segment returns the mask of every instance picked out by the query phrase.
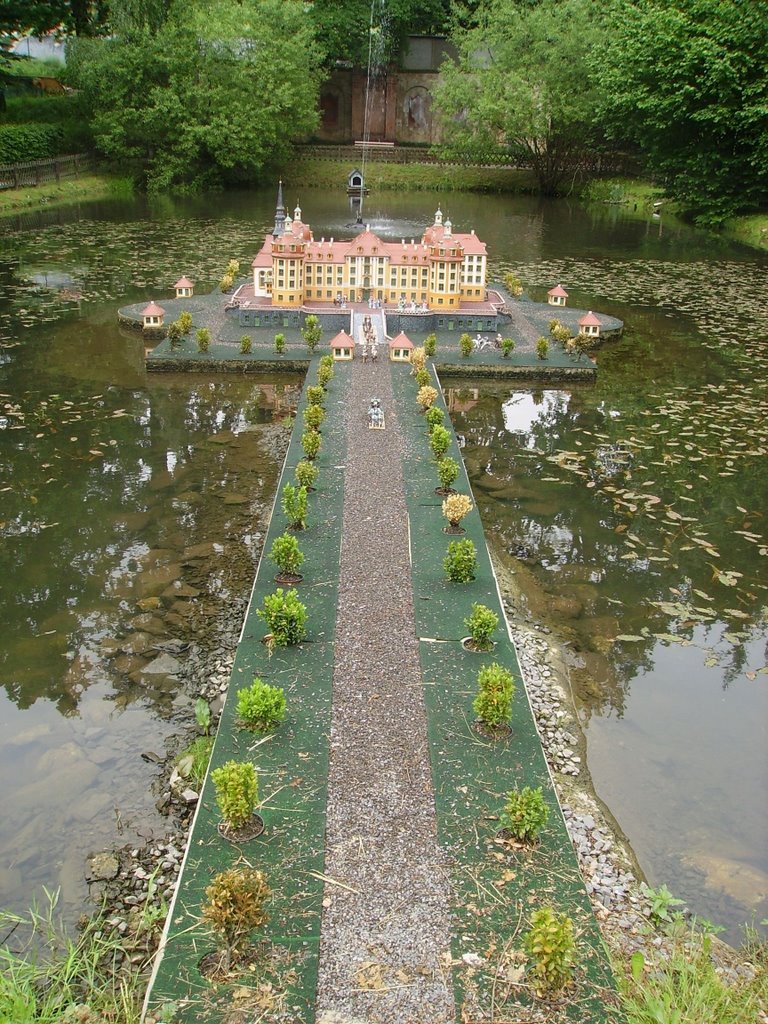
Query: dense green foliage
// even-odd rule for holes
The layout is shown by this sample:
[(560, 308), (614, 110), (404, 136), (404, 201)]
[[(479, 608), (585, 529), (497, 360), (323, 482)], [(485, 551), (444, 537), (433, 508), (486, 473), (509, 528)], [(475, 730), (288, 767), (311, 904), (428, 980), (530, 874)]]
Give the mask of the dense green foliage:
[(501, 815), (501, 822), (504, 828), (516, 839), (526, 842), (533, 842), (547, 823), (549, 816), (549, 808), (544, 797), (542, 787), (532, 788), (527, 786), (522, 789), (516, 788), (507, 793), (507, 800)]
[(238, 690), (237, 697), (237, 712), (240, 719), (248, 728), (259, 731), (268, 731), (275, 728), (285, 718), (286, 706), (286, 699), (282, 688), (269, 685), (259, 678), (255, 677), (251, 686)]
[(12, 163), (40, 159), (55, 156), (60, 152), (61, 132), (55, 125), (0, 125), (0, 163)]
[(718, 223), (739, 210), (754, 208), (765, 199), (768, 175), (768, 20), (763, 0), (742, 0), (737, 4), (706, 0), (691, 0), (684, 4), (671, 0), (615, 0), (611, 31), (597, 69), (604, 87), (600, 114), (617, 140), (635, 142), (651, 170), (663, 176), (668, 189), (701, 223)]
[(246, 0), (234, 6), (219, 2), (171, 8), (167, 21), (156, 32), (135, 30), (111, 38), (75, 40), (68, 48), (68, 81), (78, 88), (89, 113), (97, 146), (108, 158), (133, 165), (152, 191), (177, 187), (193, 188), (256, 180), (267, 163), (286, 160), (293, 138), (308, 134), (316, 126), (320, 55), (312, 39), (312, 26), (301, 4), (279, 0)]
[(589, 56), (602, 44), (606, 28), (602, 9), (587, 0), (543, 0), (536, 4), (503, 0), (485, 0), (469, 25), (456, 31), (453, 38), (458, 50), (458, 59), (443, 65), (442, 82), (435, 92), (436, 101), (445, 116), (446, 142), (450, 150), (482, 156), (502, 146), (513, 160), (532, 169), (544, 195), (562, 192), (594, 136), (594, 115), (598, 98), (598, 82)]

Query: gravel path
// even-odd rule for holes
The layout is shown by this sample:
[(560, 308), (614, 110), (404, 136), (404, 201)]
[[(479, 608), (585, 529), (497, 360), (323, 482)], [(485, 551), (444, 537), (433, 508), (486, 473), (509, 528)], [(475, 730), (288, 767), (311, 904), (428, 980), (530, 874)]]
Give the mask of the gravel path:
[[(444, 1024), (455, 1019), (450, 973), (448, 867), (438, 844), (410, 578), (406, 511), (400, 456), (404, 443), (393, 413), (391, 380), (385, 347), (376, 364), (353, 363), (347, 394), (347, 445), (339, 600), (335, 648), (334, 690), (326, 845), (326, 874), (341, 884), (326, 884), (321, 936), (317, 1024)], [(368, 429), (365, 414), (372, 396), (380, 398), (386, 420), (386, 431)]]

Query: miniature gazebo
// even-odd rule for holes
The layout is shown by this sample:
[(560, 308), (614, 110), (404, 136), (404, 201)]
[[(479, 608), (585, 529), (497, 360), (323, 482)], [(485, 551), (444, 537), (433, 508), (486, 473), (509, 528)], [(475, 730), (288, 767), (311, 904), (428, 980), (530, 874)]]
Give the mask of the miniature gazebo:
[(165, 310), (153, 301), (149, 301), (151, 302), (142, 310), (141, 314), (144, 328), (151, 328), (163, 326), (163, 319), (165, 314)]
[(177, 299), (192, 297), (194, 285), (187, 277), (183, 276), (174, 285)]
[(558, 284), (547, 292), (548, 301), (549, 305), (565, 307), (567, 304), (568, 292), (559, 284)]
[(589, 311), (578, 320), (579, 332), (589, 337), (600, 337), (601, 325), (599, 318), (591, 311)]
[(341, 330), (330, 342), (331, 351), (334, 361), (351, 360), (354, 356), (354, 348), (355, 344), (354, 339)]
[(390, 361), (397, 362), (410, 362), (410, 354), (414, 347), (412, 342), (403, 331), (395, 337), (389, 340), (389, 353)]

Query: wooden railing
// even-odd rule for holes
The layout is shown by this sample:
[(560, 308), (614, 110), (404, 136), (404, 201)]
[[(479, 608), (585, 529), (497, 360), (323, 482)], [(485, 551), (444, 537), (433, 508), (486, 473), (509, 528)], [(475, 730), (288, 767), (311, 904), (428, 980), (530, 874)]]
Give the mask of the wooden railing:
[(39, 185), (45, 182), (71, 177), (76, 177), (80, 174), (92, 171), (95, 165), (95, 157), (91, 154), (72, 154), (15, 164), (0, 164), (0, 190)]

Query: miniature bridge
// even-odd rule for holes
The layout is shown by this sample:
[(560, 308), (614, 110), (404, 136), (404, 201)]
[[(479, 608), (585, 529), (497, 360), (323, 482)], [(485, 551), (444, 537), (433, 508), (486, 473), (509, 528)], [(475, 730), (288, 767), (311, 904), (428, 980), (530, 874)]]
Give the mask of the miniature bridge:
[[(447, 544), (435, 469), (410, 367), (381, 360), (338, 363), (327, 391), (316, 490), (310, 494), (307, 528), (297, 535), (305, 558), (297, 591), (308, 612), (308, 640), (270, 652), (262, 641), (266, 628), (256, 611), (275, 586), (267, 559), (259, 564), (210, 767), (235, 759), (252, 761), (258, 772), (264, 833), (252, 841), (232, 846), (216, 832), (218, 813), (210, 773), (203, 788), (145, 1008), (156, 1020), (186, 1022), (290, 1022), (294, 1024), (444, 1024), (455, 1021), (608, 1021), (615, 996), (611, 971), (542, 751), (476, 509), (462, 522), (478, 553), (476, 578), (468, 584), (447, 583), (443, 566)], [(212, 877), (227, 868), (246, 864), (265, 871), (271, 892), (266, 925), (252, 935), (254, 956), (239, 974), (210, 982), (199, 970), (200, 959), (217, 945), (199, 912)], [(573, 983), (558, 999), (537, 996), (523, 940), (532, 912), (545, 904), (572, 918), (578, 939)], [(476, 731), (472, 706), (479, 668), (494, 662), (511, 670), (517, 683), (510, 734), (495, 739)], [(515, 786), (542, 787), (551, 815), (537, 847), (517, 849), (496, 838), (505, 794)], [(238, 727), (235, 694), (256, 676), (285, 689), (287, 718), (265, 737)], [(465, 620), (477, 601), (500, 616), (495, 651), (486, 655), (464, 650)], [(373, 394), (383, 402), (387, 430), (367, 430), (365, 410)], [(300, 427), (294, 429), (278, 493), (301, 458)], [(264, 552), (288, 523), (277, 499)], [(457, 490), (471, 494), (453, 431), (449, 453), (461, 465)], [(306, 383), (314, 384), (317, 360), (313, 357)], [(306, 387), (298, 411), (298, 425), (306, 404)]]

